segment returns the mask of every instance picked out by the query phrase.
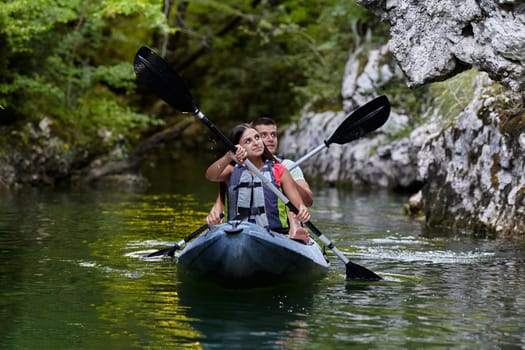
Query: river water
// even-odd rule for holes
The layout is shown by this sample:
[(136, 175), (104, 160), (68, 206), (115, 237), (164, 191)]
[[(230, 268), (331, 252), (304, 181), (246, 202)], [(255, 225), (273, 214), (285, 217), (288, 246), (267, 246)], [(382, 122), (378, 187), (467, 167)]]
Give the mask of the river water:
[(491, 239), (448, 229), (425, 230), (421, 222), (405, 217), (400, 209), (407, 197), (381, 191), (347, 192), (335, 189), (316, 189), (312, 221), (351, 260), (372, 270), (384, 278), (382, 282), (370, 283), (344, 281), (344, 265), (330, 251), (331, 266), (327, 277), (313, 284), (249, 290), (227, 290), (205, 286), (186, 285), (178, 280), (175, 259), (143, 259), (144, 254), (171, 245), (202, 225), (213, 200), (215, 187), (202, 179), (203, 169), (180, 161), (174, 166), (157, 167), (146, 172), (155, 184), (146, 191), (126, 191), (83, 189), (26, 190), (14, 193), (0, 193), (0, 349), (374, 349), (525, 349), (525, 243), (523, 239)]

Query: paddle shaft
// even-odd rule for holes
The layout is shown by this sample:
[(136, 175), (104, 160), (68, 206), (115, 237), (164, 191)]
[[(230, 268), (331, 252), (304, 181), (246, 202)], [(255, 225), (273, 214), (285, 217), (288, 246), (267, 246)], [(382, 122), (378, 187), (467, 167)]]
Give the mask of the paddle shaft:
[[(162, 255), (173, 256), (175, 251), (179, 249), (180, 249), (186, 245), (186, 243), (193, 239), (210, 227), (208, 224), (205, 224), (178, 242), (175, 243), (172, 247), (163, 249), (147, 255), (147, 257), (151, 257), (158, 256)], [(221, 219), (224, 215), (222, 212), (220, 215)]]
[(204, 224), (198, 229), (178, 242), (174, 244), (175, 245), (171, 248), (176, 248), (173, 250), (176, 250), (182, 248), (188, 242), (199, 235), (207, 229), (209, 228), (209, 225), (208, 224)]
[(327, 145), (326, 140), (324, 143), (318, 146), (314, 149), (296, 161), (291, 165), (286, 168), (290, 171), (294, 169), (300, 165), (300, 164), (314, 156), (322, 151), (326, 148), (328, 148), (328, 143)]
[(195, 231), (181, 240), (177, 242), (171, 247), (159, 250), (155, 252), (149, 254), (145, 257), (152, 257), (164, 255), (167, 256), (174, 256), (175, 251), (180, 249), (185, 246), (187, 242), (188, 242), (199, 235), (207, 229), (209, 228), (209, 224), (204, 224), (199, 228)]

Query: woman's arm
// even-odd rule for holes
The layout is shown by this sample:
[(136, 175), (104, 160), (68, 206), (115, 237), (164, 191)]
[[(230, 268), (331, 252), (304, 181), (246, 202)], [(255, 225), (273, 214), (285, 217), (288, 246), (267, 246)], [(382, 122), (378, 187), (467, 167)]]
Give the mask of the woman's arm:
[(227, 152), (224, 156), (220, 158), (216, 161), (206, 170), (205, 177), (208, 180), (214, 182), (228, 182), (233, 169), (231, 152)]
[(241, 146), (237, 145), (236, 153), (229, 151), (211, 165), (210, 165), (206, 171), (205, 176), (206, 179), (213, 182), (228, 182), (230, 176), (233, 170), (232, 162), (236, 162), (242, 164), (247, 154), (245, 149)]
[(302, 199), (300, 194), (297, 189), (297, 185), (295, 181), (291, 176), (288, 170), (285, 169), (281, 175), (280, 179), (283, 190), (285, 194), (293, 205), (298, 209), (298, 213), (296, 215), (297, 219), (302, 222), (307, 222), (310, 220), (311, 216), (307, 208)]

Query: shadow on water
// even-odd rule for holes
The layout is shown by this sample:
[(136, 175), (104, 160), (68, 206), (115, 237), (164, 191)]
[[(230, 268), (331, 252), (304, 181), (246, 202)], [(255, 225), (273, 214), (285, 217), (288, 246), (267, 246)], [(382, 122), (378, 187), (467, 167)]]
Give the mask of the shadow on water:
[(225, 346), (229, 349), (245, 349), (250, 348), (261, 349), (287, 348), (287, 343), (301, 343), (307, 339), (307, 324), (314, 302), (314, 297), (319, 291), (319, 286), (310, 284), (300, 285), (282, 285), (270, 288), (240, 289), (226, 289), (209, 284), (192, 281), (178, 282), (179, 303), (186, 309), (186, 315), (190, 318), (193, 325), (202, 335), (200, 341), (205, 348), (213, 348), (219, 346)]

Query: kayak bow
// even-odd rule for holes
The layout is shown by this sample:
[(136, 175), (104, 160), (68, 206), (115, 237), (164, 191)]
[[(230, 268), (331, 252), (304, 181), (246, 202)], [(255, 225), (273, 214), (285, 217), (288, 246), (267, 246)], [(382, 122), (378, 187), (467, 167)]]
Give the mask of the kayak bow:
[(269, 231), (255, 224), (244, 222), (233, 221), (215, 226), (207, 232), (188, 244), (181, 254), (178, 260), (178, 274), (184, 278), (189, 277), (208, 281), (235, 288), (257, 287), (271, 285), (279, 283), (320, 279), (326, 275), (329, 264), (321, 248), (312, 238), (308, 244), (295, 241), (282, 234)]

